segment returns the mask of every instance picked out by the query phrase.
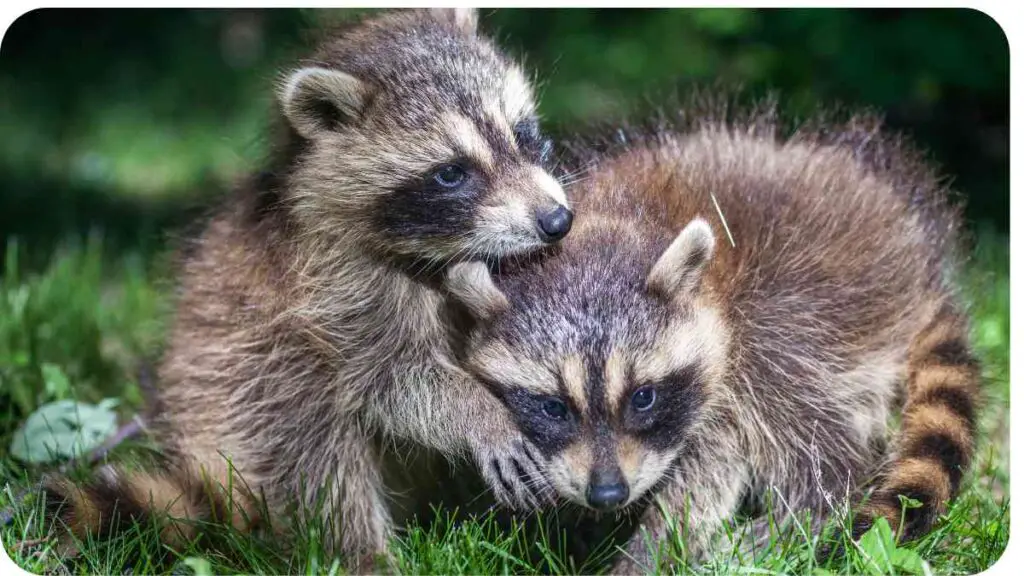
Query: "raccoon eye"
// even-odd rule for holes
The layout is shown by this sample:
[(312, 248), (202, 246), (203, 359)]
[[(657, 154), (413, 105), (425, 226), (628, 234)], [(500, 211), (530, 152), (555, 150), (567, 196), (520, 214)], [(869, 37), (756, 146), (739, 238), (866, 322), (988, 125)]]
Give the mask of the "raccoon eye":
[(450, 164), (442, 167), (434, 173), (433, 178), (440, 186), (447, 188), (455, 188), (461, 185), (465, 180), (467, 176), (466, 171), (461, 166), (454, 164)]
[(644, 386), (635, 391), (631, 399), (631, 403), (634, 409), (641, 412), (649, 410), (653, 406), (656, 399), (656, 392), (651, 386)]
[(567, 418), (568, 414), (568, 409), (563, 401), (553, 398), (548, 398), (543, 401), (542, 408), (546, 415), (554, 419), (563, 420)]

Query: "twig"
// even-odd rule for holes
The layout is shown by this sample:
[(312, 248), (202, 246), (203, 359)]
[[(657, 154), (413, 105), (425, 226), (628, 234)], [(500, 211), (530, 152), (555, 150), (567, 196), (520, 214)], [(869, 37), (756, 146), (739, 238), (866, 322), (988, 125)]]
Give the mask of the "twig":
[(46, 538), (41, 538), (39, 539), (30, 539), (14, 543), (12, 547), (18, 552), (22, 552), (26, 549), (46, 542)]
[(713, 192), (711, 192), (710, 195), (715, 208), (726, 232), (728, 239), (730, 243), (733, 248), (736, 246), (734, 241), (730, 230), (726, 221), (723, 213)]
[[(64, 474), (84, 460), (88, 465), (94, 464), (102, 459), (113, 449), (125, 441), (141, 434), (145, 428), (143, 421), (139, 415), (134, 415), (130, 421), (122, 426), (102, 444), (80, 459), (70, 459), (61, 464), (58, 468), (59, 474)], [(37, 483), (33, 488), (27, 488), (22, 490), (14, 497), (12, 502), (7, 508), (0, 512), (0, 525), (5, 526), (13, 521), (16, 508), (24, 502), (30, 494), (36, 491), (41, 487), (41, 483)]]
[[(111, 450), (125, 441), (135, 437), (142, 433), (145, 429), (144, 423), (140, 415), (135, 415), (129, 422), (123, 425), (111, 436), (98, 447), (90, 452), (84, 459), (87, 464), (91, 465), (96, 463), (108, 454)], [(68, 460), (58, 468), (60, 473), (65, 473), (71, 468), (79, 464), (78, 460), (73, 458)]]

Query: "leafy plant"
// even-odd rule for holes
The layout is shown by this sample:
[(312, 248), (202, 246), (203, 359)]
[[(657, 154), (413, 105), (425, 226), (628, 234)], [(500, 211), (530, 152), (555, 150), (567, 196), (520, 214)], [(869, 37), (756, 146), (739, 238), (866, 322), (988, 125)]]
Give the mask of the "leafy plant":
[(910, 548), (898, 547), (891, 526), (884, 518), (877, 518), (871, 528), (859, 539), (860, 550), (863, 554), (858, 563), (865, 574), (884, 576), (890, 576), (894, 574), (904, 574), (923, 575), (930, 571), (927, 565), (918, 552)]
[(68, 400), (61, 400), (43, 405), (28, 418), (13, 436), (10, 449), (11, 455), (23, 461), (36, 464), (81, 457), (98, 446), (117, 429), (117, 415), (113, 409), (120, 402), (115, 398), (108, 398), (95, 405)]

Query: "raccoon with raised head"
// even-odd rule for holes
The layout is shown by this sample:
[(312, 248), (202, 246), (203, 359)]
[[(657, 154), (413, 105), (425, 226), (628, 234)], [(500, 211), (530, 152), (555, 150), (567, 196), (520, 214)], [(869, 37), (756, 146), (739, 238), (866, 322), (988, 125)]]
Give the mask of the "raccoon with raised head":
[[(158, 511), (183, 520), (221, 520), (246, 530), (261, 520), (259, 498), (275, 518), (296, 498), (305, 510), (323, 496), (327, 547), (357, 563), (385, 551), (392, 524), (380, 454), (401, 440), (436, 450), (450, 459), (469, 453), (501, 500), (530, 498), (522, 473), (527, 445), (492, 395), (475, 393), (476, 387), (449, 359), (450, 329), (444, 319), (438, 272), (451, 262), (496, 259), (525, 254), (561, 240), (573, 221), (561, 186), (543, 166), (551, 145), (539, 132), (532, 89), (519, 66), (478, 33), (476, 12), (460, 10), (397, 10), (368, 18), (328, 36), (302, 65), (282, 78), (278, 95), (284, 137), (268, 172), (240, 191), (208, 223), (183, 265), (174, 326), (160, 369), (151, 427), (167, 454), (168, 465), (152, 472), (107, 467), (85, 486), (55, 479), (48, 487), (73, 535), (102, 534), (118, 519), (130, 521)], [(170, 524), (163, 534), (168, 544), (179, 544), (197, 534), (194, 526), (185, 521)], [(495, 415), (472, 423), (464, 417), (467, 410)]]
[[(499, 398), (540, 453), (545, 490), (584, 509), (636, 517), (637, 524), (616, 567), (617, 573), (655, 567), (658, 547), (666, 545), (671, 519), (680, 520), (693, 560), (712, 549), (714, 535), (742, 510), (771, 512), (780, 524), (794, 512), (810, 511), (819, 527), (838, 502), (858, 503), (862, 487), (875, 477), (874, 489), (854, 514), (853, 536), (860, 536), (876, 517), (885, 517), (904, 539), (925, 534), (957, 491), (973, 452), (979, 368), (968, 341), (966, 318), (951, 278), (958, 264), (958, 215), (933, 173), (914, 153), (879, 131), (879, 123), (866, 116), (838, 124), (809, 124), (789, 137), (781, 137), (771, 112), (732, 121), (695, 112), (692, 124), (648, 136), (601, 157), (569, 192), (578, 215), (573, 234), (546, 258), (491, 274), (482, 263), (452, 266), (447, 288), (477, 318), (460, 362)], [(902, 406), (902, 423), (896, 434), (887, 430), (887, 417)], [(923, 506), (901, 512), (900, 495), (919, 500)]]

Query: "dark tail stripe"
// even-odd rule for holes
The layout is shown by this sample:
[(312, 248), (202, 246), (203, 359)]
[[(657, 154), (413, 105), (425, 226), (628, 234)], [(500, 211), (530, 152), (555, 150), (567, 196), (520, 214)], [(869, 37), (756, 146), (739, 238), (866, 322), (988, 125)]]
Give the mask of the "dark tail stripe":
[(117, 532), (129, 526), (133, 523), (143, 521), (146, 517), (146, 503), (135, 502), (115, 485), (108, 483), (104, 480), (97, 480), (84, 486), (82, 490), (82, 497), (88, 499), (100, 515), (99, 529), (101, 533)]
[[(937, 495), (934, 491), (934, 487), (921, 484), (909, 484), (898, 488), (886, 489), (880, 496), (879, 503), (883, 503), (890, 509), (892, 516), (889, 520), (897, 522), (891, 526), (894, 531), (899, 529), (899, 523), (902, 514), (903, 526), (902, 539), (915, 539), (927, 532), (934, 521), (940, 501), (946, 495)], [(899, 498), (900, 495), (921, 502), (921, 507), (903, 509), (903, 505)]]
[(958, 336), (954, 336), (931, 347), (927, 352), (922, 359), (916, 363), (923, 365), (928, 364), (935, 364), (949, 366), (963, 366), (973, 368), (978, 367), (978, 361), (971, 353), (967, 345), (962, 338)]
[[(855, 516), (853, 536), (858, 537), (870, 527), (876, 517), (883, 516), (897, 530), (902, 516), (903, 528), (900, 539), (917, 539), (928, 532), (948, 500), (956, 497), (965, 472), (972, 457), (976, 432), (976, 397), (980, 371), (979, 363), (972, 353), (965, 336), (963, 319), (953, 305), (947, 304), (927, 329), (921, 332), (911, 349), (907, 382), (909, 397), (903, 420), (898, 457), (880, 487), (871, 497), (869, 504)], [(920, 501), (921, 507), (903, 510), (900, 495)], [(921, 408), (920, 417), (913, 417)]]
[(957, 414), (969, 428), (973, 428), (975, 418), (974, 401), (970, 393), (962, 386), (955, 387), (944, 385), (930, 388), (924, 391), (913, 400), (915, 405), (930, 405), (941, 404)]
[(956, 493), (962, 478), (963, 470), (968, 463), (967, 447), (962, 446), (955, 438), (945, 432), (934, 432), (916, 439), (902, 451), (902, 457), (909, 458), (931, 459), (940, 463), (948, 475), (951, 485), (951, 492)]
[[(192, 522), (210, 520), (233, 524), (234, 518), (229, 503), (215, 481), (201, 481), (192, 477), (186, 471), (158, 473), (122, 473), (111, 476), (97, 476), (84, 483), (74, 483), (66, 478), (55, 478), (47, 481), (43, 488), (48, 517), (60, 519), (76, 538), (113, 536), (130, 528), (133, 524), (147, 523), (151, 520), (170, 521), (161, 535), (161, 539), (173, 548), (183, 539), (193, 538)], [(164, 518), (165, 510), (173, 516), (185, 513), (189, 518)]]
[(217, 488), (210, 483), (200, 481), (180, 483), (188, 488), (184, 492), (182, 497), (189, 497), (199, 513), (215, 521), (229, 522), (230, 518), (227, 514), (227, 510), (218, 494), (212, 491)]

